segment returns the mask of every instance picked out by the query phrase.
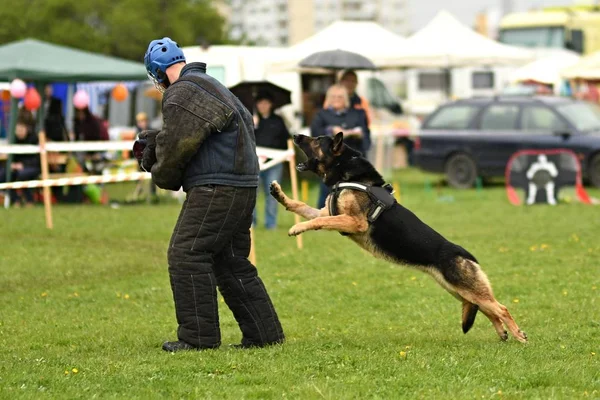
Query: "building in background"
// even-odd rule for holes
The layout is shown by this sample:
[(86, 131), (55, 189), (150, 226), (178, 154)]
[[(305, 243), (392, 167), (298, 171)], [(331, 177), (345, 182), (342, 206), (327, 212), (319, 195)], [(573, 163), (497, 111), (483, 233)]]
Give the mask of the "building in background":
[(337, 20), (373, 21), (380, 24), (389, 30), (402, 35), (408, 35), (408, 0), (230, 0), (228, 17), (230, 38), (234, 40), (241, 40), (248, 43), (271, 46), (283, 46), (292, 45), (312, 35)]

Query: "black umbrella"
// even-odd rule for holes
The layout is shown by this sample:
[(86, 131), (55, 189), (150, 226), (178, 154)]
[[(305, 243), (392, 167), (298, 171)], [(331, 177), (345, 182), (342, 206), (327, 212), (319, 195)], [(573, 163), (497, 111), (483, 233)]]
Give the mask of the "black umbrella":
[(325, 51), (314, 53), (300, 61), (299, 66), (310, 68), (343, 69), (361, 70), (368, 69), (376, 69), (376, 67), (371, 60), (359, 54), (338, 49), (338, 50)]
[(271, 95), (273, 102), (273, 110), (291, 103), (291, 91), (276, 85), (268, 81), (245, 81), (233, 86), (229, 89), (233, 94), (239, 98), (246, 108), (252, 112), (255, 102), (256, 95), (263, 92), (267, 92)]

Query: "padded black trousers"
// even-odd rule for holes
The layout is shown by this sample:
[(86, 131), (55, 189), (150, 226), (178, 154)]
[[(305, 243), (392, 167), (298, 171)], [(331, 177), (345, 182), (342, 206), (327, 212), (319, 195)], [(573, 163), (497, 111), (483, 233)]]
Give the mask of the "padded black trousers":
[(192, 187), (188, 192), (170, 242), (168, 252), (169, 273), (175, 305), (179, 339), (199, 348), (217, 348), (221, 342), (216, 291), (217, 287), (237, 321), (242, 332), (242, 346), (260, 346), (282, 342), (285, 337), (273, 305), (263, 283), (257, 274), (257, 270), (247, 258), (250, 250), (250, 228), (256, 200), (256, 189), (213, 185)]

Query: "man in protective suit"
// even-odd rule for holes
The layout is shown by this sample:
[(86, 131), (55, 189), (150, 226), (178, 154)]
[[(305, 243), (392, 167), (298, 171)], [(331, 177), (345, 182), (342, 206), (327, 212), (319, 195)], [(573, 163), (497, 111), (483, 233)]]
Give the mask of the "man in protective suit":
[(250, 228), (255, 205), (259, 171), (252, 117), (239, 100), (225, 87), (206, 73), (206, 64), (197, 62), (186, 65), (184, 55), (178, 44), (166, 37), (151, 42), (144, 57), (144, 61), (149, 77), (160, 91), (164, 92), (162, 101), (163, 127), (161, 131), (145, 130), (138, 136), (148, 144), (143, 152), (142, 167), (151, 172), (154, 183), (161, 188), (175, 191), (183, 187), (186, 197), (169, 244), (168, 253), (169, 272), (178, 325), (178, 341), (163, 343), (163, 350), (173, 352), (183, 350), (217, 348), (221, 343), (216, 292), (217, 286), (238, 323), (243, 335), (240, 347), (259, 347), (283, 342), (284, 334), (273, 305), (255, 267), (247, 259), (250, 248)]

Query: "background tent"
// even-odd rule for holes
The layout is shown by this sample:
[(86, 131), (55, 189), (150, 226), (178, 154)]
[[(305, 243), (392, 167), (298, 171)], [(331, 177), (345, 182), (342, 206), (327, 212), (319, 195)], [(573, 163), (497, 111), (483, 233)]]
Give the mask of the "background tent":
[(570, 67), (563, 69), (561, 72), (562, 77), (566, 79), (571, 79), (600, 80), (600, 51), (591, 54), (587, 56), (581, 58), (579, 62), (575, 64)]
[[(27, 39), (10, 43), (0, 46), (0, 81), (11, 81), (16, 78), (36, 83), (38, 92), (42, 95), (43, 91), (42, 84), (52, 82), (109, 81), (134, 80), (145, 80), (147, 77), (144, 65), (139, 63), (53, 44), (33, 39)], [(17, 113), (17, 99), (12, 99), (8, 142), (13, 144)], [(38, 112), (37, 116), (38, 126), (42, 126), (44, 113)], [(12, 155), (9, 155), (6, 168), (8, 180)]]
[(10, 81), (17, 78), (27, 81), (42, 82), (110, 81), (133, 80), (143, 80), (147, 79), (145, 68), (141, 62), (135, 62), (48, 43), (33, 39), (28, 39), (10, 43), (0, 46), (0, 81)]
[(397, 48), (403, 45), (406, 39), (392, 32), (373, 22), (351, 21), (337, 21), (310, 37), (288, 48), (283, 55), (272, 62), (270, 68), (274, 71), (284, 71), (295, 70), (301, 60), (316, 52), (340, 49), (361, 54), (371, 60), (379, 68), (395, 67), (399, 59), (389, 56), (394, 54)]
[(510, 77), (512, 82), (523, 82), (532, 81), (552, 85), (556, 88), (560, 87), (562, 81), (561, 74), (561, 70), (571, 66), (577, 64), (581, 57), (577, 53), (567, 50), (556, 49), (556, 50), (543, 55), (537, 60), (527, 64), (514, 71)]
[(517, 47), (505, 45), (479, 34), (461, 23), (447, 11), (440, 11), (427, 25), (408, 38), (403, 45), (395, 49), (388, 50), (389, 57), (383, 61), (399, 63), (405, 67), (451, 68), (464, 66), (503, 65), (518, 65), (533, 60), (534, 54), (530, 51)]

